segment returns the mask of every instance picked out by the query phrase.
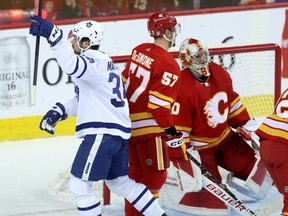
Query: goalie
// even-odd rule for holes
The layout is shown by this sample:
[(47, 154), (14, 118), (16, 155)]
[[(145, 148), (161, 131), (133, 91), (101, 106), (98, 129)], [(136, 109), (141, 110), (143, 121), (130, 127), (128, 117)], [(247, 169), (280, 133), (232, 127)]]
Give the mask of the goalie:
[[(183, 132), (187, 148), (194, 147), (195, 154), (199, 153), (199, 159), (202, 163), (217, 179), (221, 181), (221, 176), (217, 166), (221, 167), (232, 173), (228, 177), (228, 181), (230, 186), (235, 188), (250, 197), (257, 199), (262, 199), (265, 195), (270, 185), (270, 182), (266, 183), (266, 171), (255, 151), (234, 129), (245, 127), (250, 130), (256, 130), (255, 121), (251, 120), (246, 108), (241, 102), (238, 94), (233, 89), (232, 81), (230, 75), (224, 68), (217, 64), (208, 60), (209, 55), (208, 50), (200, 41), (192, 38), (188, 38), (182, 42), (180, 47), (179, 58), (182, 65), (180, 90), (173, 108), (174, 119), (178, 130)], [(172, 182), (165, 184), (164, 191), (165, 196), (171, 196), (170, 200), (166, 198), (161, 199), (165, 207), (177, 209), (181, 211), (191, 211), (192, 206), (195, 213), (202, 214), (202, 209), (206, 216), (209, 208), (212, 215), (217, 215), (217, 211), (220, 215), (226, 214), (229, 210), (225, 204), (202, 187), (202, 181), (194, 178), (201, 175), (201, 171), (193, 168), (194, 164), (190, 161), (180, 162), (173, 164), (177, 174), (176, 178), (181, 185), (182, 194), (171, 188)], [(189, 179), (189, 171), (193, 176), (192, 184), (187, 183), (187, 179)], [(185, 174), (179, 181), (179, 175), (184, 172)], [(172, 199), (174, 199), (173, 202), (166, 203)], [(174, 179), (170, 176), (168, 180)]]

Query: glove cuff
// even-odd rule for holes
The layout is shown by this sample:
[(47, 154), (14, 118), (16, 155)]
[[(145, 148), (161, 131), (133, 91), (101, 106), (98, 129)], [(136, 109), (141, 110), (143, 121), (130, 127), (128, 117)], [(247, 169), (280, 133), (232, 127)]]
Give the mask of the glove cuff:
[(176, 126), (171, 126), (169, 127), (164, 129), (165, 132), (167, 137), (170, 138), (168, 137), (176, 136), (177, 135), (177, 131), (175, 127)]
[(58, 112), (59, 112), (59, 113), (61, 116), (61, 120), (65, 120), (67, 118), (67, 114), (66, 114), (64, 105), (59, 102), (58, 103), (57, 101), (56, 106), (53, 107), (54, 110)]
[(63, 37), (63, 33), (62, 29), (61, 29), (57, 26), (55, 24), (48, 39), (48, 43), (52, 45), (50, 46), (55, 46), (62, 38)]

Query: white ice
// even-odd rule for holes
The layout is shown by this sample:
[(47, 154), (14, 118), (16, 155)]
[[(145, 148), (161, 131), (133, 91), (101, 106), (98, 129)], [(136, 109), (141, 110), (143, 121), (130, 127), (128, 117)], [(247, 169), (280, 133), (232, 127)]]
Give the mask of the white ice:
[[(35, 139), (16, 141), (6, 141), (0, 142), (0, 216), (77, 216), (77, 212), (73, 202), (57, 199), (47, 193), (47, 186), (59, 173), (66, 169), (73, 160), (74, 155), (78, 147), (80, 140), (70, 136), (54, 136), (50, 138)], [(282, 202), (282, 198), (274, 187), (272, 188), (264, 200), (246, 203), (252, 210), (263, 209), (259, 216), (276, 216), (281, 214)], [(123, 199), (112, 194), (111, 201), (112, 205), (103, 206), (104, 216), (124, 216), (123, 205)], [(166, 209), (169, 216), (181, 216), (194, 215), (192, 212), (190, 215)], [(236, 216), (239, 214), (233, 211), (232, 210), (231, 215)]]

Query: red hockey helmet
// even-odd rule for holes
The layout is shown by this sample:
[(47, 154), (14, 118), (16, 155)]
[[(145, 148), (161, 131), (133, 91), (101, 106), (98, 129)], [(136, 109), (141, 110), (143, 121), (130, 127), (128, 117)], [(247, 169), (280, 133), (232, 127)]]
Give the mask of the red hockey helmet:
[[(167, 13), (153, 13), (153, 14), (149, 16), (147, 23), (148, 31), (151, 37), (153, 37), (162, 36), (165, 32), (166, 29), (171, 29), (176, 31), (177, 33), (177, 29), (175, 29), (177, 25), (177, 21), (175, 17), (174, 16)], [(179, 27), (180, 29), (180, 26)]]

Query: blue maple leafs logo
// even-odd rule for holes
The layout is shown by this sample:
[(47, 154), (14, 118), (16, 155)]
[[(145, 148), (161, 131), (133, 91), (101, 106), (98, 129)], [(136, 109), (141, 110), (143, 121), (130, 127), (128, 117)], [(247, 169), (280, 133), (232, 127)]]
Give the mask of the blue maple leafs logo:
[(91, 22), (87, 22), (86, 25), (89, 29), (93, 24)]
[(80, 93), (79, 88), (76, 84), (74, 87), (75, 96), (77, 101), (79, 102), (79, 95)]

